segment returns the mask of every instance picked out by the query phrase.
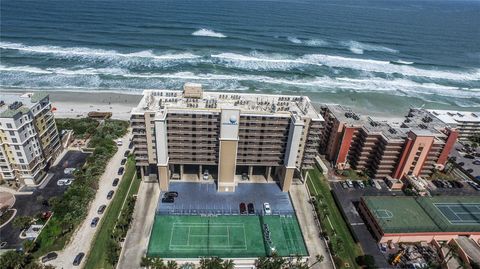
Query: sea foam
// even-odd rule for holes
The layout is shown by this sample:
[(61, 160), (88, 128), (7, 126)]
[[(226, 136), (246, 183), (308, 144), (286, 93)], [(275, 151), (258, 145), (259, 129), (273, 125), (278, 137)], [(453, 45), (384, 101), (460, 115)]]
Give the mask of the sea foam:
[(398, 53), (399, 51), (395, 49), (389, 48), (384, 46), (369, 44), (350, 40), (352, 41), (344, 41), (340, 42), (341, 45), (348, 48), (352, 53), (359, 54), (363, 54), (365, 50), (366, 51), (375, 51), (393, 53)]
[(213, 37), (216, 38), (226, 38), (227, 36), (219, 32), (216, 32), (212, 30), (204, 28), (202, 28), (192, 33), (193, 36)]

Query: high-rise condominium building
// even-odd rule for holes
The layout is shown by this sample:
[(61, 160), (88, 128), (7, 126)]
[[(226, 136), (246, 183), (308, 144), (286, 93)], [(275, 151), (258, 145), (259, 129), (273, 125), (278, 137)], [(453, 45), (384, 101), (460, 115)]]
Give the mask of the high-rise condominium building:
[(447, 110), (427, 110), (431, 115), (444, 123), (458, 130), (460, 139), (467, 139), (475, 135), (480, 135), (480, 112), (453, 111)]
[(46, 171), (61, 151), (61, 145), (58, 132), (52, 112), (48, 94), (37, 92), (38, 93), (20, 95), (6, 94), (0, 98), (0, 179), (11, 182), (14, 181), (21, 185), (36, 185), (45, 177)]
[(167, 190), (171, 180), (216, 180), (219, 191), (234, 191), (237, 184), (243, 180), (260, 180), (267, 181), (278, 180), (284, 191), (288, 191), (295, 173), (313, 166), (323, 125), (323, 117), (315, 111), (308, 97), (275, 95), (204, 92), (199, 84), (186, 84), (183, 91), (159, 90), (144, 91), (144, 95), (138, 106), (132, 110), (131, 119), (135, 157), (142, 176), (158, 180), (162, 190)]
[(411, 109), (402, 125), (396, 126), (383, 122), (375, 121), (369, 117), (357, 114), (350, 109), (340, 105), (325, 105), (322, 109), (322, 115), (325, 120), (325, 127), (320, 144), (321, 153), (325, 154), (326, 158), (334, 163), (337, 169), (352, 169), (366, 172), (377, 179), (382, 179), (388, 176), (399, 179), (407, 175), (427, 177), (433, 173), (434, 169), (442, 170), (448, 159), (448, 155), (458, 136), (458, 132), (444, 123), (433, 117), (427, 111), (420, 109)]

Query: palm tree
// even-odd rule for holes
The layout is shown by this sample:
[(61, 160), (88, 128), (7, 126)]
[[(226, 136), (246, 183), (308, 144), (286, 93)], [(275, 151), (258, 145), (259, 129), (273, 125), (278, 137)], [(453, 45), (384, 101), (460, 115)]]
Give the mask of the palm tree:
[(165, 269), (178, 269), (178, 264), (174, 261), (168, 261), (166, 266)]
[(225, 260), (222, 265), (223, 267), (223, 269), (234, 269), (235, 267), (235, 262), (234, 264), (233, 260)]
[(309, 266), (308, 268), (312, 268), (315, 265), (319, 263), (322, 263), (324, 259), (324, 256), (322, 255), (317, 254), (316, 257), (316, 261)]

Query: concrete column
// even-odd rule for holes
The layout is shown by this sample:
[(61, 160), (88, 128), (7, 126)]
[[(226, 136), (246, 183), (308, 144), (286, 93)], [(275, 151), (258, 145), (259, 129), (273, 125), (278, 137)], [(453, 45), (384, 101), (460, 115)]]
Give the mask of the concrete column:
[(266, 172), (265, 177), (267, 182), (271, 180), (271, 166), (267, 166), (269, 167), (266, 167)]
[(282, 169), (281, 177), (281, 181), (282, 191), (284, 192), (288, 192), (291, 186), (293, 180), (293, 176), (295, 168), (286, 168), (286, 167)]
[(182, 164), (180, 164), (180, 179), (182, 180), (183, 179), (184, 169), (184, 165)]
[(199, 180), (203, 180), (203, 166), (201, 165), (199, 165), (199, 169), (198, 176)]
[(144, 179), (144, 166), (140, 166), (140, 167), (139, 171), (140, 169), (141, 178), (142, 182)]
[(158, 168), (158, 173), (160, 190), (163, 191), (168, 191), (169, 185), (169, 172), (168, 165), (159, 165)]
[(249, 166), (248, 169), (248, 175), (251, 181), (251, 177), (253, 176), (253, 166)]

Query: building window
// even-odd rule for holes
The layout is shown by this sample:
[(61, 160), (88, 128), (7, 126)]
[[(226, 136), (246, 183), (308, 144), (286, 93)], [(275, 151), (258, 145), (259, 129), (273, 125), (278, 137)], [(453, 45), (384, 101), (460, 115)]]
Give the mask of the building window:
[(6, 124), (7, 128), (12, 128), (12, 124), (8, 123)]

